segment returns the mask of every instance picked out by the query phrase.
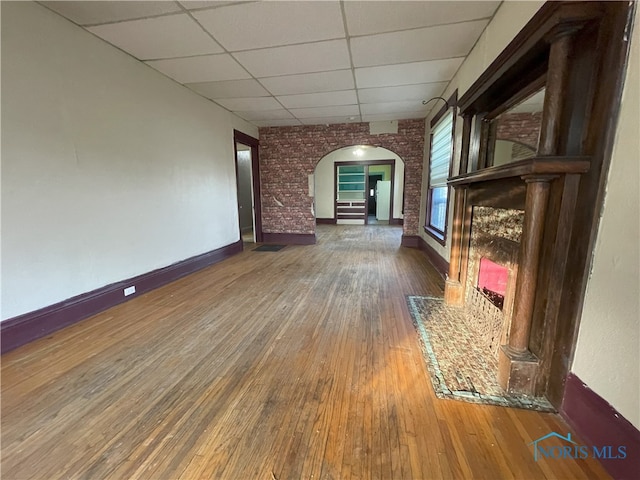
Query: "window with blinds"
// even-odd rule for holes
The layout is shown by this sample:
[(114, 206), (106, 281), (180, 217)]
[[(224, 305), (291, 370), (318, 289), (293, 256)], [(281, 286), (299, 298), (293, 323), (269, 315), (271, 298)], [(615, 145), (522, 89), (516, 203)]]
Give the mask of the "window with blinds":
[(431, 138), (431, 144), (429, 168), (429, 185), (426, 227), (444, 241), (445, 236), (448, 193), (447, 180), (449, 173), (453, 150), (453, 114), (449, 110), (435, 126)]

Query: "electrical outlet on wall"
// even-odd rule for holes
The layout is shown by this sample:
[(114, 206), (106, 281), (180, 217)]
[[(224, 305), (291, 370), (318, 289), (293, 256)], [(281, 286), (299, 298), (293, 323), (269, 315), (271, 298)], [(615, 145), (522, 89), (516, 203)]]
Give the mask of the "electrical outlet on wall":
[(124, 289), (124, 296), (128, 296), (133, 294), (137, 291), (136, 290), (135, 286), (131, 286)]

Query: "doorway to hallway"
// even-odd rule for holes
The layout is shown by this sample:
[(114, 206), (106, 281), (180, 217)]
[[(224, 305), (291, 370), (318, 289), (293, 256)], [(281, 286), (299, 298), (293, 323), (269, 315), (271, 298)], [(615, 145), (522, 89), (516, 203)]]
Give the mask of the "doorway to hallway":
[(240, 237), (243, 243), (251, 243), (262, 242), (260, 191), (258, 148), (258, 140), (234, 129), (234, 145), (237, 187), (238, 217)]

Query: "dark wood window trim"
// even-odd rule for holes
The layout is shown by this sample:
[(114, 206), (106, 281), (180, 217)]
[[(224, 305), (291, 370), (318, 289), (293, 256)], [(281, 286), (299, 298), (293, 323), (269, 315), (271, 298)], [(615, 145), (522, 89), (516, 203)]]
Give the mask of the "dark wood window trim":
[[(424, 231), (441, 245), (446, 245), (448, 226), (449, 208), (451, 197), (452, 189), (447, 186), (447, 199), (445, 209), (445, 223), (443, 232), (431, 225), (431, 220), (432, 190), (430, 184), (431, 156), (431, 150), (433, 135), (430, 135), (429, 146), (429, 159), (427, 171), (427, 189)], [(455, 156), (455, 136), (458, 90), (455, 90), (451, 96), (447, 99), (447, 104), (442, 106), (438, 112), (429, 123), (432, 130), (448, 112), (453, 115), (452, 122), (451, 140), (452, 144), (448, 176), (451, 177), (452, 173), (452, 168)]]

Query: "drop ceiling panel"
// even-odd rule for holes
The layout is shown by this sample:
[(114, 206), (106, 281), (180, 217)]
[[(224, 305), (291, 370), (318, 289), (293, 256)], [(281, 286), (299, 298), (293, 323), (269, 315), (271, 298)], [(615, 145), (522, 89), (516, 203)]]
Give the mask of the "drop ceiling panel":
[[(465, 56), (471, 49), (489, 21), (487, 19), (478, 21), (431, 27), (355, 38), (351, 39), (351, 49), (354, 66), (359, 67), (412, 62)], [(442, 42), (442, 38), (447, 38), (447, 42)]]
[(182, 58), (148, 61), (147, 64), (181, 83), (188, 83), (242, 79), (251, 77), (229, 54), (220, 54), (218, 55), (207, 55), (203, 56)]
[(358, 90), (358, 95), (361, 103), (376, 103), (415, 100), (427, 100), (442, 93), (448, 82), (438, 82), (432, 83), (413, 85), (386, 87), (370, 88)]
[(227, 6), (231, 4), (242, 3), (242, 0), (220, 0), (218, 1), (214, 0), (208, 1), (187, 0), (178, 2), (188, 9), (197, 9), (214, 7)]
[(259, 80), (273, 95), (289, 95), (318, 92), (346, 90), (355, 88), (352, 70), (337, 70), (325, 72), (295, 75), (264, 78)]
[(382, 114), (389, 113), (412, 112), (422, 112), (426, 115), (426, 107), (422, 105), (421, 100), (413, 100), (415, 101), (393, 102), (362, 104), (360, 108), (363, 115), (368, 114)]
[(222, 53), (223, 49), (186, 14), (179, 14), (146, 19), (129, 21), (91, 27), (88, 30), (114, 45), (126, 51), (141, 60), (166, 58), (217, 53)]
[(396, 31), (435, 25), (453, 23), (492, 17), (501, 2), (497, 1), (438, 1), (434, 2), (418, 1), (382, 1), (378, 2), (366, 1), (346, 1), (344, 5), (348, 30), (350, 35), (355, 36), (376, 33)]
[(343, 106), (331, 106), (295, 109), (290, 109), (290, 112), (298, 119), (321, 117), (346, 117), (360, 115), (358, 105), (345, 105)]
[(295, 95), (281, 96), (277, 97), (278, 101), (286, 108), (298, 108), (343, 105), (348, 105), (357, 104), (357, 98), (355, 90), (346, 90), (348, 91), (327, 92)]
[(428, 61), (393, 65), (359, 68), (355, 69), (356, 83), (358, 88), (364, 88), (394, 86), (447, 81), (451, 79), (461, 64), (464, 58), (459, 58)]
[(330, 124), (349, 123), (353, 123), (360, 122), (360, 115), (353, 117), (346, 117), (342, 116), (334, 117), (326, 117), (306, 118), (299, 120), (305, 125), (311, 125)]
[(259, 111), (276, 110), (283, 107), (272, 97), (248, 97), (246, 98), (217, 99), (216, 102), (228, 109), (234, 111)]
[(276, 126), (297, 126), (302, 125), (301, 121), (296, 119), (281, 119), (277, 120), (255, 120), (251, 122), (259, 127)]
[(362, 116), (362, 121), (365, 122), (388, 121), (392, 120), (409, 119), (423, 119), (426, 115), (422, 112), (396, 112), (398, 113), (386, 114), (368, 114)]
[(271, 120), (294, 119), (293, 115), (288, 111), (284, 109), (277, 109), (279, 110), (259, 111), (235, 111), (234, 113), (248, 121), (265, 120)]
[(194, 17), (229, 51), (236, 51), (334, 39), (345, 37), (341, 11), (339, 2), (333, 0), (317, 2), (256, 2), (239, 4), (216, 9), (193, 12)]
[(350, 67), (350, 60), (346, 40), (335, 40), (308, 44), (279, 47), (234, 53), (234, 56), (256, 77), (280, 76), (290, 74), (319, 72), (329, 70), (345, 69)]
[(41, 3), (76, 23), (80, 25), (91, 25), (147, 17), (181, 11), (180, 6), (176, 2), (170, 1), (46, 1)]
[(368, 118), (372, 121), (425, 117), (427, 110), (421, 103), (442, 93), (501, 2), (373, 1), (203, 1), (118, 1), (42, 2), (47, 6), (173, 79), (257, 125), (288, 124), (344, 123)]
[(241, 97), (255, 97), (270, 96), (269, 92), (261, 86), (257, 80), (253, 79), (248, 79), (244, 80), (235, 80), (214, 82), (192, 83), (184, 84), (189, 88), (200, 94), (212, 99), (236, 98)]

